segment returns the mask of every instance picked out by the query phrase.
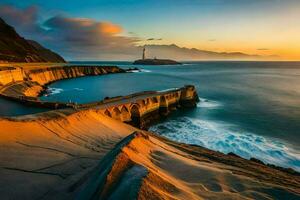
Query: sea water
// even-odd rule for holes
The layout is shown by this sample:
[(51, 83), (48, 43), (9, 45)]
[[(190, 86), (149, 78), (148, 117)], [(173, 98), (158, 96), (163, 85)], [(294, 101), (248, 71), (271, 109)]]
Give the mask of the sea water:
[[(300, 62), (187, 62), (182, 65), (168, 66), (138, 66), (143, 72), (120, 74), (112, 74), (100, 76), (84, 77), (60, 81), (50, 84), (49, 95), (42, 97), (41, 100), (85, 103), (100, 100), (106, 97), (112, 97), (147, 90), (164, 90), (170, 88), (181, 87), (186, 84), (192, 84), (196, 86), (199, 95), (200, 101), (195, 109), (177, 111), (165, 120), (151, 127), (150, 130), (177, 141), (192, 144), (200, 145), (208, 148), (226, 153), (232, 152), (246, 158), (254, 157), (266, 162), (285, 167), (292, 167), (300, 172)], [(77, 64), (111, 64), (126, 68), (133, 66), (127, 62), (111, 63), (107, 62), (95, 63), (73, 63)]]

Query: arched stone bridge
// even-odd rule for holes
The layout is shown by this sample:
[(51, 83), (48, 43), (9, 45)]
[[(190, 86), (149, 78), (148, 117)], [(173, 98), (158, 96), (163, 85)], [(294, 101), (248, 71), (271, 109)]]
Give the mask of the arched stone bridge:
[(198, 96), (195, 87), (191, 85), (188, 85), (181, 88), (157, 92), (144, 92), (131, 95), (117, 99), (113, 99), (98, 106), (99, 112), (100, 112), (110, 117), (120, 121), (129, 123), (141, 128), (145, 128), (150, 123), (154, 120), (167, 115), (171, 111), (177, 108), (186, 107), (195, 107), (198, 100)]

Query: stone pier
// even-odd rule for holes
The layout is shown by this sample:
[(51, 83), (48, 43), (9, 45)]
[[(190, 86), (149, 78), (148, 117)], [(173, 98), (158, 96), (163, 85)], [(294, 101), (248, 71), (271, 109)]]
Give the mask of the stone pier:
[(140, 128), (145, 129), (152, 123), (165, 116), (169, 114), (173, 110), (180, 108), (195, 107), (198, 100), (198, 96), (195, 87), (191, 85), (188, 85), (181, 88), (175, 89), (171, 89), (166, 91), (150, 92), (138, 93), (134, 95), (130, 95), (115, 100), (111, 100), (111, 103), (107, 102), (103, 102), (103, 104), (99, 106), (99, 111), (112, 118), (124, 122), (128, 123)]

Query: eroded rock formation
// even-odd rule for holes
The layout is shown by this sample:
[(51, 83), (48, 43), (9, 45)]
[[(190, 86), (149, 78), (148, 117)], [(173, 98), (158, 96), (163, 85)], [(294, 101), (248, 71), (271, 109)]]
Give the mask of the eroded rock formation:
[(107, 117), (94, 110), (89, 110), (77, 112), (73, 110), (62, 110), (48, 113), (23, 117), (6, 119), (0, 118), (0, 177), (0, 198), (3, 199), (73, 199), (90, 175), (90, 171), (94, 169), (104, 156), (121, 140), (136, 130), (135, 128)]
[(36, 97), (44, 90), (44, 86), (52, 82), (64, 79), (79, 77), (84, 76), (89, 76), (105, 74), (112, 73), (118, 73), (125, 72), (123, 69), (113, 66), (60, 66), (58, 67), (49, 67), (33, 69), (24, 69), (21, 67), (14, 67), (8, 70), (0, 70), (0, 93), (5, 96), (10, 97), (21, 98), (26, 99), (26, 97)]
[(287, 172), (271, 168), (263, 164), (244, 159), (236, 156), (228, 155), (210, 150), (197, 146), (193, 146), (177, 143), (148, 132), (137, 132), (123, 139), (109, 154), (104, 157), (103, 162), (96, 167), (84, 188), (78, 195), (78, 199), (138, 199), (142, 200), (155, 199), (213, 199), (284, 199), (298, 199), (300, 194), (300, 190), (299, 186), (300, 182), (299, 174), (295, 176)]

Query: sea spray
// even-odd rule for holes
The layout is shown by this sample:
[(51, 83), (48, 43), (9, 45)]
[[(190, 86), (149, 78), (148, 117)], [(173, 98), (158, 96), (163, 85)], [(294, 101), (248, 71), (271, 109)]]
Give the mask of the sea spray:
[(47, 90), (47, 95), (45, 96), (58, 94), (64, 91), (64, 89), (60, 88), (49, 87)]
[(295, 170), (300, 171), (300, 155), (295, 153), (296, 151), (284, 143), (275, 139), (271, 139), (242, 131), (239, 130), (233, 125), (221, 122), (207, 120), (203, 120), (187, 117), (179, 117), (154, 126), (149, 130), (160, 134), (178, 142), (203, 146), (207, 148), (225, 153), (233, 152), (234, 153), (248, 159), (252, 157), (259, 159), (265, 162), (281, 166), (294, 168)]
[(217, 108), (221, 106), (221, 103), (214, 101), (209, 100), (204, 98), (199, 98), (200, 101), (199, 102), (197, 105), (198, 108), (207, 108), (212, 109)]

